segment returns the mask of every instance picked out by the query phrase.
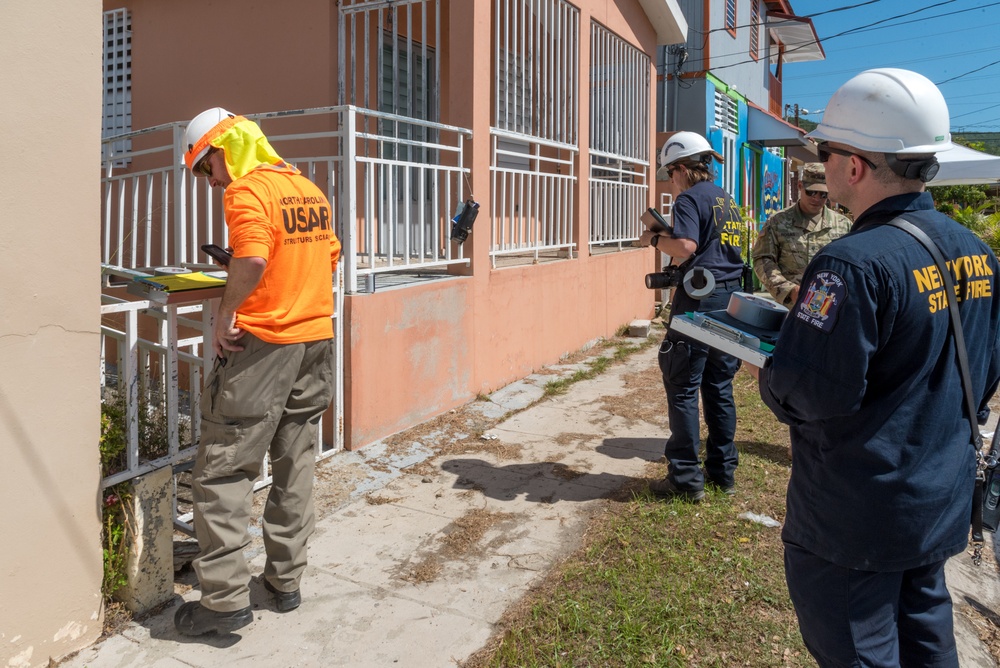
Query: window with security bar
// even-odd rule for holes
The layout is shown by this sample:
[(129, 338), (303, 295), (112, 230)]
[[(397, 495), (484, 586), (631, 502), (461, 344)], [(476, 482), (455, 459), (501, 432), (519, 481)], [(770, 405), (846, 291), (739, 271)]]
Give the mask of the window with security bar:
[(760, 0), (751, 0), (751, 9), (749, 31), (749, 54), (752, 59), (759, 60), (759, 39), (761, 28), (761, 21)]
[[(103, 116), (102, 139), (131, 132), (131, 30), (130, 15), (128, 9), (118, 9), (104, 12), (103, 71), (104, 75)], [(110, 147), (116, 156), (131, 151), (131, 141), (127, 139), (111, 143)], [(124, 166), (127, 162), (123, 160), (114, 162), (114, 166)]]
[(505, 265), (570, 257), (575, 246), (573, 229), (576, 177), (574, 169), (578, 143), (580, 101), (578, 89), (580, 22), (578, 9), (563, 0), (495, 0), (493, 4), (493, 109), (491, 129), (491, 216), (493, 228), (491, 255), (494, 267), (502, 257)]
[(650, 113), (649, 106), (651, 61), (647, 55), (597, 23), (591, 24), (590, 108), (590, 213), (589, 230), (591, 247), (614, 250), (628, 247), (642, 234), (641, 216), (647, 207), (648, 194)]
[(724, 158), (724, 163), (718, 168), (722, 170), (723, 180), (722, 186), (728, 193), (734, 193), (737, 185), (737, 159), (736, 138), (738, 134), (739, 122), (737, 101), (716, 88), (714, 99), (714, 125), (722, 130), (723, 145), (721, 153)]
[(734, 37), (736, 33), (737, 19), (737, 0), (726, 0), (725, 5), (725, 14), (724, 19), (725, 23), (725, 27)]
[(381, 75), (379, 103), (380, 110), (394, 117), (380, 120), (381, 136), (394, 139), (382, 141), (381, 200), (379, 251), (380, 256), (405, 254), (412, 258), (420, 258), (444, 251), (445, 237), (441, 232), (441, 203), (447, 210), (448, 204), (435, 201), (438, 179), (437, 171), (427, 166), (437, 163), (437, 152), (429, 146), (437, 141), (437, 133), (425, 124), (411, 122), (407, 119), (437, 121), (438, 112), (429, 85), (433, 78), (435, 52), (416, 41), (385, 33), (380, 60)]

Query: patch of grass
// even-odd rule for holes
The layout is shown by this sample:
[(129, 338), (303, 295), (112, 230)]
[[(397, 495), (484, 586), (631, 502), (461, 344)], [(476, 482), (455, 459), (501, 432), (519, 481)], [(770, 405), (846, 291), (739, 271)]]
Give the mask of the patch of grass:
[(636, 352), (644, 349), (656, 343), (656, 339), (651, 335), (644, 341), (637, 343), (617, 338), (603, 341), (600, 345), (603, 351), (612, 350), (610, 357), (603, 354), (585, 362), (588, 368), (576, 371), (571, 377), (548, 382), (544, 387), (546, 397), (565, 393), (570, 386), (578, 382), (590, 379), (605, 372), (611, 364), (621, 362)]
[[(582, 549), (544, 580), (519, 608), (510, 611), (500, 625), (502, 632), (463, 665), (467, 668), (490, 666), (815, 666), (804, 648), (785, 584), (780, 532), (737, 517), (746, 510), (784, 520), (784, 493), (788, 478), (787, 431), (760, 402), (754, 380), (742, 371), (734, 382), (739, 419), (737, 439), (742, 459), (737, 474), (739, 494), (733, 501), (718, 491), (710, 491), (702, 504), (665, 503), (650, 495), (644, 481), (638, 481), (616, 500), (610, 500), (589, 529)], [(665, 465), (651, 465), (650, 477), (665, 475)]]

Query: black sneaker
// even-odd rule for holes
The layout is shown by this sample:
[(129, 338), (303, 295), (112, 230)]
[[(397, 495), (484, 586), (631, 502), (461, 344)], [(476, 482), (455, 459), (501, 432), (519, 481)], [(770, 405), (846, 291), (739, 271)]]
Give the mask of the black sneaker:
[(667, 499), (679, 499), (694, 503), (700, 502), (705, 496), (704, 490), (686, 490), (678, 489), (667, 477), (662, 480), (650, 482), (649, 487), (650, 491), (655, 495)]
[(301, 596), (299, 588), (289, 592), (284, 592), (277, 589), (264, 577), (264, 588), (274, 596), (275, 602), (275, 606), (278, 612), (285, 612), (292, 611), (301, 605)]
[(250, 606), (231, 612), (220, 612), (211, 610), (201, 605), (200, 601), (183, 603), (175, 613), (174, 624), (177, 631), (183, 635), (196, 636), (214, 632), (219, 633), (229, 633), (246, 626), (253, 622), (253, 614)]

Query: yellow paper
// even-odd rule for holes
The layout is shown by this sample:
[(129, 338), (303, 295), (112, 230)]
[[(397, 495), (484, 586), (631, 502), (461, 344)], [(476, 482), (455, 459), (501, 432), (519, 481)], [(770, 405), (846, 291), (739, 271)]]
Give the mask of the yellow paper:
[(203, 272), (194, 272), (190, 273), (138, 279), (143, 283), (150, 284), (168, 292), (176, 292), (195, 289), (224, 286), (226, 283), (225, 279), (218, 278), (208, 275)]

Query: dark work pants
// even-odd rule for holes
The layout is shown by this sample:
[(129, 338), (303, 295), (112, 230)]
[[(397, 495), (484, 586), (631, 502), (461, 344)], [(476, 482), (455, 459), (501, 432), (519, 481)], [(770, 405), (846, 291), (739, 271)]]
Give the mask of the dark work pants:
[(785, 543), (785, 569), (789, 592), (797, 614), (801, 633), (807, 647), (822, 668), (859, 667), (955, 667), (959, 666), (953, 627), (952, 601), (945, 582), (944, 561), (899, 572), (870, 572), (839, 567), (796, 545)]
[[(700, 444), (699, 391), (708, 432), (704, 466), (708, 477), (718, 485), (728, 487), (734, 485), (734, 475), (738, 462), (738, 453), (734, 443), (736, 424), (736, 413), (732, 390), (732, 380), (740, 365), (738, 358), (720, 352), (669, 330), (659, 351), (658, 360), (667, 397), (670, 435), (665, 446), (665, 455), (669, 464), (668, 478), (679, 490), (703, 490), (704, 482), (699, 455)], [(671, 316), (695, 310), (702, 311), (723, 310), (727, 307), (731, 293), (738, 289), (738, 280), (720, 283), (713, 293), (700, 301), (692, 300), (683, 294), (675, 296), (671, 310)]]

